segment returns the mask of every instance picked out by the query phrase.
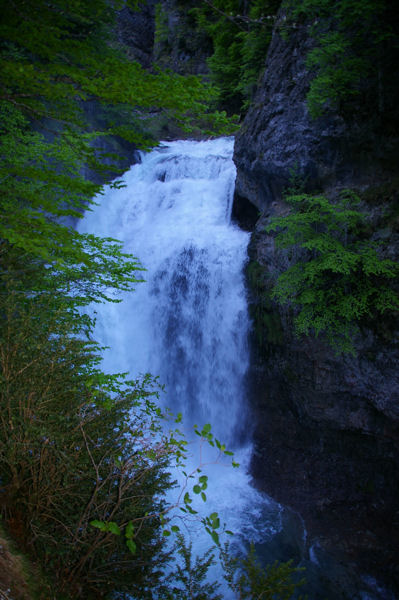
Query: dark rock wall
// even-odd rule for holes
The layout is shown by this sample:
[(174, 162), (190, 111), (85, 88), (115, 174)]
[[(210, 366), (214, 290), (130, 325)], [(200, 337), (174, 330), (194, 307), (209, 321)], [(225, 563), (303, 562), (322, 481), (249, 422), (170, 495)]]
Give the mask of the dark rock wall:
[(153, 57), (153, 62), (163, 68), (168, 68), (181, 75), (207, 75), (209, 70), (206, 62), (212, 52), (212, 42), (206, 33), (198, 30), (195, 20), (188, 13), (188, 7), (184, 7), (175, 0), (160, 0), (157, 9), (157, 30), (155, 38)]
[(139, 9), (134, 11), (126, 7), (119, 12), (117, 20), (117, 36), (118, 40), (127, 50), (128, 55), (131, 59), (139, 62), (145, 68), (150, 68), (152, 64), (155, 28), (155, 0), (147, 0), (139, 5)]
[(249, 249), (250, 308), (254, 323), (252, 373), (255, 420), (255, 443), (252, 471), (256, 484), (277, 500), (291, 507), (303, 516), (309, 535), (335, 556), (364, 573), (373, 574), (399, 593), (399, 368), (399, 329), (397, 321), (372, 323), (356, 340), (357, 357), (337, 355), (320, 339), (294, 337), (290, 311), (277, 306), (270, 300), (270, 290), (277, 276), (288, 264), (287, 254), (275, 248), (274, 236), (266, 234), (265, 227), (270, 217), (287, 210), (281, 195), (288, 185), (292, 169), (302, 177), (307, 189), (331, 193), (342, 187), (369, 190), (376, 204), (362, 207), (374, 216), (375, 237), (384, 238), (386, 252), (392, 259), (399, 256), (398, 216), (382, 224), (384, 210), (394, 210), (399, 194), (391, 190), (386, 196), (378, 189), (392, 181), (392, 162), (384, 160), (397, 140), (366, 127), (365, 122), (347, 121), (333, 113), (316, 121), (311, 119), (306, 108), (306, 95), (311, 75), (305, 68), (305, 56), (312, 44), (307, 24), (296, 27), (287, 37), (280, 35), (285, 15), (280, 14), (267, 58), (265, 71), (254, 102), (236, 139), (235, 156), (237, 171), (235, 214), (246, 224), (254, 219), (254, 209), (260, 213)]
[(346, 120), (338, 114), (332, 112), (321, 118), (314, 120), (309, 115), (306, 104), (306, 95), (313, 74), (308, 71), (305, 65), (306, 55), (313, 45), (310, 35), (311, 24), (298, 25), (285, 29), (285, 16), (282, 11), (277, 19), (273, 37), (269, 49), (264, 72), (253, 103), (236, 138), (235, 159), (238, 168), (236, 190), (240, 196), (248, 199), (260, 209), (264, 209), (277, 198), (288, 184), (293, 170), (302, 178), (309, 190), (326, 189), (337, 186), (346, 187), (354, 185), (364, 187), (383, 180), (387, 172), (398, 172), (397, 152), (399, 148), (398, 134), (379, 131), (377, 115), (373, 114), (358, 119), (356, 113)]
[(363, 573), (372, 573), (391, 584), (399, 585), (397, 550), (399, 535), (399, 507), (397, 497), (399, 481), (399, 357), (398, 331), (394, 332), (391, 342), (368, 330), (357, 341), (357, 358), (337, 356), (322, 340), (294, 337), (291, 314), (275, 305), (267, 298), (277, 269), (284, 268), (284, 259), (274, 250), (274, 239), (260, 232), (253, 235), (250, 252), (257, 280), (252, 287), (250, 309), (254, 323), (252, 366), (252, 394), (255, 417), (254, 447), (252, 473), (258, 486), (277, 500), (299, 512), (304, 519), (311, 540), (318, 539), (322, 547), (344, 562), (351, 563)]

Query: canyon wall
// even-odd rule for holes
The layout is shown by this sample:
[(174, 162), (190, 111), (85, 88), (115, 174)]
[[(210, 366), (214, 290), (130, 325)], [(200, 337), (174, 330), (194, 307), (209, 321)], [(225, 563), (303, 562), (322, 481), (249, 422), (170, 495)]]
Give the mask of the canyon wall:
[(306, 56), (313, 43), (309, 23), (293, 24), (287, 36), (285, 16), (282, 11), (278, 16), (263, 75), (254, 101), (236, 138), (235, 155), (237, 174), (234, 214), (247, 228), (253, 227), (248, 274), (252, 318), (254, 322), (252, 371), (255, 430), (255, 448), (252, 464), (252, 472), (257, 485), (273, 497), (302, 514), (311, 537), (338, 559), (342, 558), (361, 572), (372, 574), (397, 591), (399, 587), (399, 566), (397, 550), (399, 535), (399, 509), (397, 491), (399, 487), (399, 331), (397, 318), (384, 319), (367, 324), (355, 341), (357, 356), (338, 355), (320, 338), (294, 336), (292, 311), (273, 302), (269, 295), (277, 277), (290, 263), (287, 251), (276, 249), (275, 236), (264, 231), (271, 217), (288, 213), (283, 194), (293, 176), (300, 178), (307, 192), (318, 191), (334, 196), (343, 188), (356, 189), (362, 197), (361, 209), (370, 217), (373, 239), (383, 241), (385, 255), (396, 261), (399, 255), (398, 180), (395, 174), (398, 139), (394, 132), (379, 127), (378, 117), (345, 119), (333, 110), (319, 119), (310, 118), (305, 98), (313, 75), (305, 66)]

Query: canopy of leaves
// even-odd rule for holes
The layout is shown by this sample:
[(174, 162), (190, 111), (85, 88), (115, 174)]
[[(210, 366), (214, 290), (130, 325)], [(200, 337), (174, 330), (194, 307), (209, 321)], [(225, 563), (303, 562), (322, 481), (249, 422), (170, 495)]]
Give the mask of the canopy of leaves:
[(381, 257), (378, 245), (365, 235), (366, 221), (364, 214), (354, 208), (359, 200), (353, 193), (346, 191), (335, 204), (323, 196), (311, 196), (304, 194), (289, 196), (286, 200), (293, 208), (289, 215), (272, 219), (267, 231), (277, 231), (276, 242), (279, 247), (289, 249), (293, 264), (278, 277), (272, 296), (281, 304), (290, 303), (298, 308), (294, 321), (297, 333), (306, 335), (323, 333), (336, 350), (354, 353), (353, 335), (365, 319), (399, 310), (399, 297), (392, 284), (399, 272), (399, 265), (390, 259)]
[[(78, 216), (101, 188), (86, 180), (82, 175), (85, 165), (106, 175), (110, 168), (103, 160), (111, 158), (93, 147), (93, 142), (100, 136), (119, 135), (141, 147), (148, 146), (152, 139), (143, 135), (146, 119), (161, 111), (188, 131), (195, 123), (201, 123), (205, 131), (226, 131), (227, 121), (222, 113), (209, 113), (208, 104), (215, 92), (194, 76), (184, 77), (171, 73), (149, 73), (136, 62), (131, 62), (113, 37), (112, 28), (116, 12), (124, 3), (117, 1), (76, 1), (56, 0), (50, 4), (44, 1), (23, 0), (17, 4), (2, 2), (2, 18), (0, 28), (0, 132), (1, 136), (0, 161), (0, 237), (47, 260), (50, 264), (69, 260), (75, 264), (87, 263), (91, 240), (84, 240), (60, 223), (61, 218)], [(86, 125), (83, 107), (88, 100), (103, 106), (103, 129), (94, 132)], [(123, 115), (123, 124), (116, 116)]]

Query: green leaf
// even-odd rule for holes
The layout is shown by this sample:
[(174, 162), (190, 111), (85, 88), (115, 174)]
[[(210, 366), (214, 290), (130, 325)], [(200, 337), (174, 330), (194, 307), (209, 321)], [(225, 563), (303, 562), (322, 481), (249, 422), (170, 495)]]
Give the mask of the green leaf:
[(126, 541), (126, 545), (132, 554), (135, 554), (137, 549), (136, 543), (131, 539), (129, 539)]
[(101, 530), (102, 531), (106, 531), (107, 529), (107, 524), (104, 522), (96, 520), (94, 520), (90, 522), (90, 525)]
[(134, 534), (134, 527), (132, 521), (129, 521), (128, 525), (126, 527), (125, 532), (125, 536), (128, 540), (129, 539), (133, 538)]
[(297, 335), (324, 335), (327, 342), (338, 352), (347, 352), (354, 354), (353, 336), (363, 322), (372, 315), (399, 310), (399, 301), (392, 288), (390, 280), (398, 274), (399, 269), (397, 264), (380, 256), (372, 240), (363, 238), (366, 225), (365, 215), (354, 208), (359, 204), (359, 198), (352, 192), (344, 190), (340, 199), (333, 202), (326, 197), (301, 194), (289, 196), (286, 200), (294, 207), (289, 215), (272, 219), (269, 230), (284, 229), (277, 233), (276, 242), (283, 248), (300, 247), (307, 250), (308, 254), (292, 262), (278, 278), (271, 295), (280, 304), (290, 304), (297, 307), (294, 322)]
[(210, 533), (213, 540), (217, 545), (220, 545), (219, 537), (217, 533), (215, 531), (211, 531)]
[(116, 535), (120, 535), (121, 533), (121, 531), (117, 523), (113, 522), (106, 523), (107, 531)]
[(197, 512), (199, 511), (194, 510), (189, 504), (187, 505), (186, 506), (187, 512), (194, 515), (199, 513)]

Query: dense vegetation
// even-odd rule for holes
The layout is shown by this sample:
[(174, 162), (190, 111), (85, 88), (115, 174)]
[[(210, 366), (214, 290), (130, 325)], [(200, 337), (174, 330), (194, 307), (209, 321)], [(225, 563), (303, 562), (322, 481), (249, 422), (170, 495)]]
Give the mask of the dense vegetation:
[(392, 103), (395, 83), (391, 76), (399, 57), (399, 42), (397, 34), (399, 23), (399, 12), (395, 4), (386, 0), (339, 0), (305, 0), (301, 2), (274, 0), (231, 0), (224, 2), (217, 0), (177, 0), (172, 6), (179, 16), (178, 23), (171, 32), (168, 17), (169, 4), (161, 2), (157, 5), (156, 36), (162, 63), (168, 60), (167, 56), (175, 49), (184, 59), (177, 67), (186, 72), (188, 55), (202, 51), (208, 54), (209, 77), (217, 91), (216, 104), (231, 113), (245, 114), (256, 91), (257, 83), (265, 65), (265, 59), (277, 13), (282, 8), (283, 19), (279, 24), (280, 34), (287, 39), (299, 24), (307, 24), (315, 45), (307, 56), (307, 68), (314, 73), (307, 99), (310, 113), (315, 119), (329, 110), (335, 110), (347, 118), (358, 117), (377, 119), (384, 128), (398, 125), (396, 105)]
[[(179, 0), (174, 4), (179, 16), (179, 22), (173, 34), (173, 40), (169, 29), (167, 9), (162, 2), (157, 5), (156, 38), (161, 63), (169, 60), (168, 56), (174, 47), (184, 56), (206, 49), (208, 72), (207, 76), (214, 85), (216, 96), (213, 101), (215, 105), (231, 114), (245, 114), (253, 97), (259, 76), (264, 67), (267, 50), (271, 37), (275, 16), (280, 4), (280, 0), (253, 0), (247, 3), (241, 0), (215, 1), (193, 0)], [(183, 70), (187, 68), (187, 62), (183, 61), (179, 66)]]
[(196, 19), (197, 27), (206, 31), (212, 41), (213, 52), (208, 60), (211, 81), (215, 84), (219, 94), (218, 101), (222, 107), (226, 107), (230, 113), (241, 113), (247, 110), (254, 94), (259, 76), (264, 67), (266, 55), (271, 36), (275, 16), (281, 2), (274, 0), (255, 0), (249, 3), (238, 0), (232, 0), (226, 1), (216, 0), (208, 3), (202, 2), (196, 7), (191, 9), (190, 13)]
[(286, 201), (291, 207), (290, 215), (273, 218), (266, 231), (279, 231), (276, 237), (277, 247), (288, 249), (291, 265), (279, 276), (271, 296), (282, 304), (290, 303), (297, 308), (294, 320), (296, 333), (306, 335), (323, 333), (331, 345), (338, 351), (355, 353), (353, 340), (361, 325), (371, 318), (384, 316), (399, 311), (399, 298), (391, 283), (399, 275), (399, 265), (390, 259), (381, 257), (378, 242), (370, 240), (366, 216), (355, 208), (361, 201), (354, 193), (347, 191), (342, 192), (340, 198), (334, 202), (321, 195), (317, 196), (302, 194), (287, 196)]
[[(311, 335), (323, 333), (335, 350), (354, 353), (354, 339), (360, 328), (371, 323), (373, 319), (389, 321), (398, 311), (399, 303), (395, 282), (398, 275), (398, 265), (385, 257), (383, 245), (374, 241), (375, 234), (367, 214), (369, 207), (354, 192), (343, 191), (340, 198), (330, 199), (323, 195), (302, 194), (300, 189), (291, 189), (286, 198), (291, 210), (288, 215), (273, 219), (267, 230), (278, 230), (277, 245), (288, 250), (289, 266), (278, 278), (271, 297), (294, 308), (294, 323), (297, 334)], [(309, 112), (313, 120), (332, 113), (343, 118), (353, 130), (357, 126), (359, 133), (359, 151), (367, 154), (370, 144), (379, 142), (379, 136), (388, 139), (397, 137), (399, 116), (394, 88), (398, 81), (392, 75), (399, 56), (399, 38), (397, 34), (399, 18), (397, 6), (384, 0), (342, 0), (338, 3), (327, 0), (308, 0), (298, 3), (287, 0), (283, 4), (286, 15), (286, 22), (280, 33), (286, 41), (299, 24), (307, 26), (314, 43), (306, 58), (306, 67), (312, 74), (307, 99)], [(394, 184), (381, 212), (389, 213), (395, 200)], [(385, 166), (390, 169), (397, 164), (396, 158), (385, 152)]]
[(397, 108), (394, 102), (396, 80), (392, 76), (399, 57), (399, 37), (397, 33), (399, 24), (399, 13), (397, 4), (384, 0), (341, 0), (337, 2), (330, 0), (304, 0), (299, 3), (287, 0), (283, 3), (287, 11), (287, 34), (295, 22), (305, 22), (311, 25), (310, 33), (315, 42), (314, 48), (308, 53), (307, 66), (315, 75), (311, 82), (307, 98), (309, 110), (313, 117), (318, 117), (330, 110), (336, 110), (346, 118), (361, 117), (374, 120), (377, 116), (385, 129), (398, 126)]
[[(144, 123), (159, 110), (183, 128), (197, 127), (219, 133), (231, 127), (223, 113), (211, 113), (207, 106), (216, 92), (197, 78), (147, 72), (137, 63), (130, 61), (113, 35), (116, 12), (125, 4), (116, 0), (37, 1), (25, 0), (16, 4), (3, 2), (0, 32), (1, 92), (0, 211), (0, 510), (6, 528), (21, 549), (39, 562), (47, 576), (36, 597), (79, 598), (121, 597), (154, 598), (218, 598), (217, 585), (205, 581), (215, 550), (193, 561), (190, 547), (180, 535), (176, 541), (178, 552), (164, 542), (179, 527), (170, 521), (170, 507), (164, 497), (173, 484), (169, 471), (172, 465), (184, 466), (186, 443), (173, 419), (163, 414), (157, 403), (159, 389), (155, 378), (149, 375), (133, 381), (120, 374), (106, 374), (100, 369), (101, 349), (93, 338), (93, 302), (118, 301), (118, 294), (141, 283), (139, 260), (124, 253), (118, 241), (78, 233), (67, 223), (79, 217), (102, 187), (83, 176), (88, 167), (109, 178), (110, 158), (94, 142), (103, 136), (119, 135), (143, 148), (150, 142)], [(249, 595), (261, 576), (265, 593), (281, 593), (284, 599), (295, 586), (290, 579), (295, 570), (286, 565), (276, 566), (267, 574), (249, 557), (244, 564), (232, 561), (226, 548), (223, 557), (233, 590), (245, 584)], [(188, 473), (178, 504), (187, 518), (196, 515), (191, 506), (193, 492), (205, 496), (207, 476)], [(88, 102), (101, 107), (102, 129), (94, 130), (87, 125), (84, 112)], [(214, 545), (220, 546), (219, 532), (223, 530), (216, 512), (203, 519)], [(216, 444), (220, 455), (229, 454), (206, 425), (198, 433), (203, 443)], [(180, 559), (183, 566), (171, 569), (170, 563)], [(252, 584), (252, 571), (258, 574)]]

